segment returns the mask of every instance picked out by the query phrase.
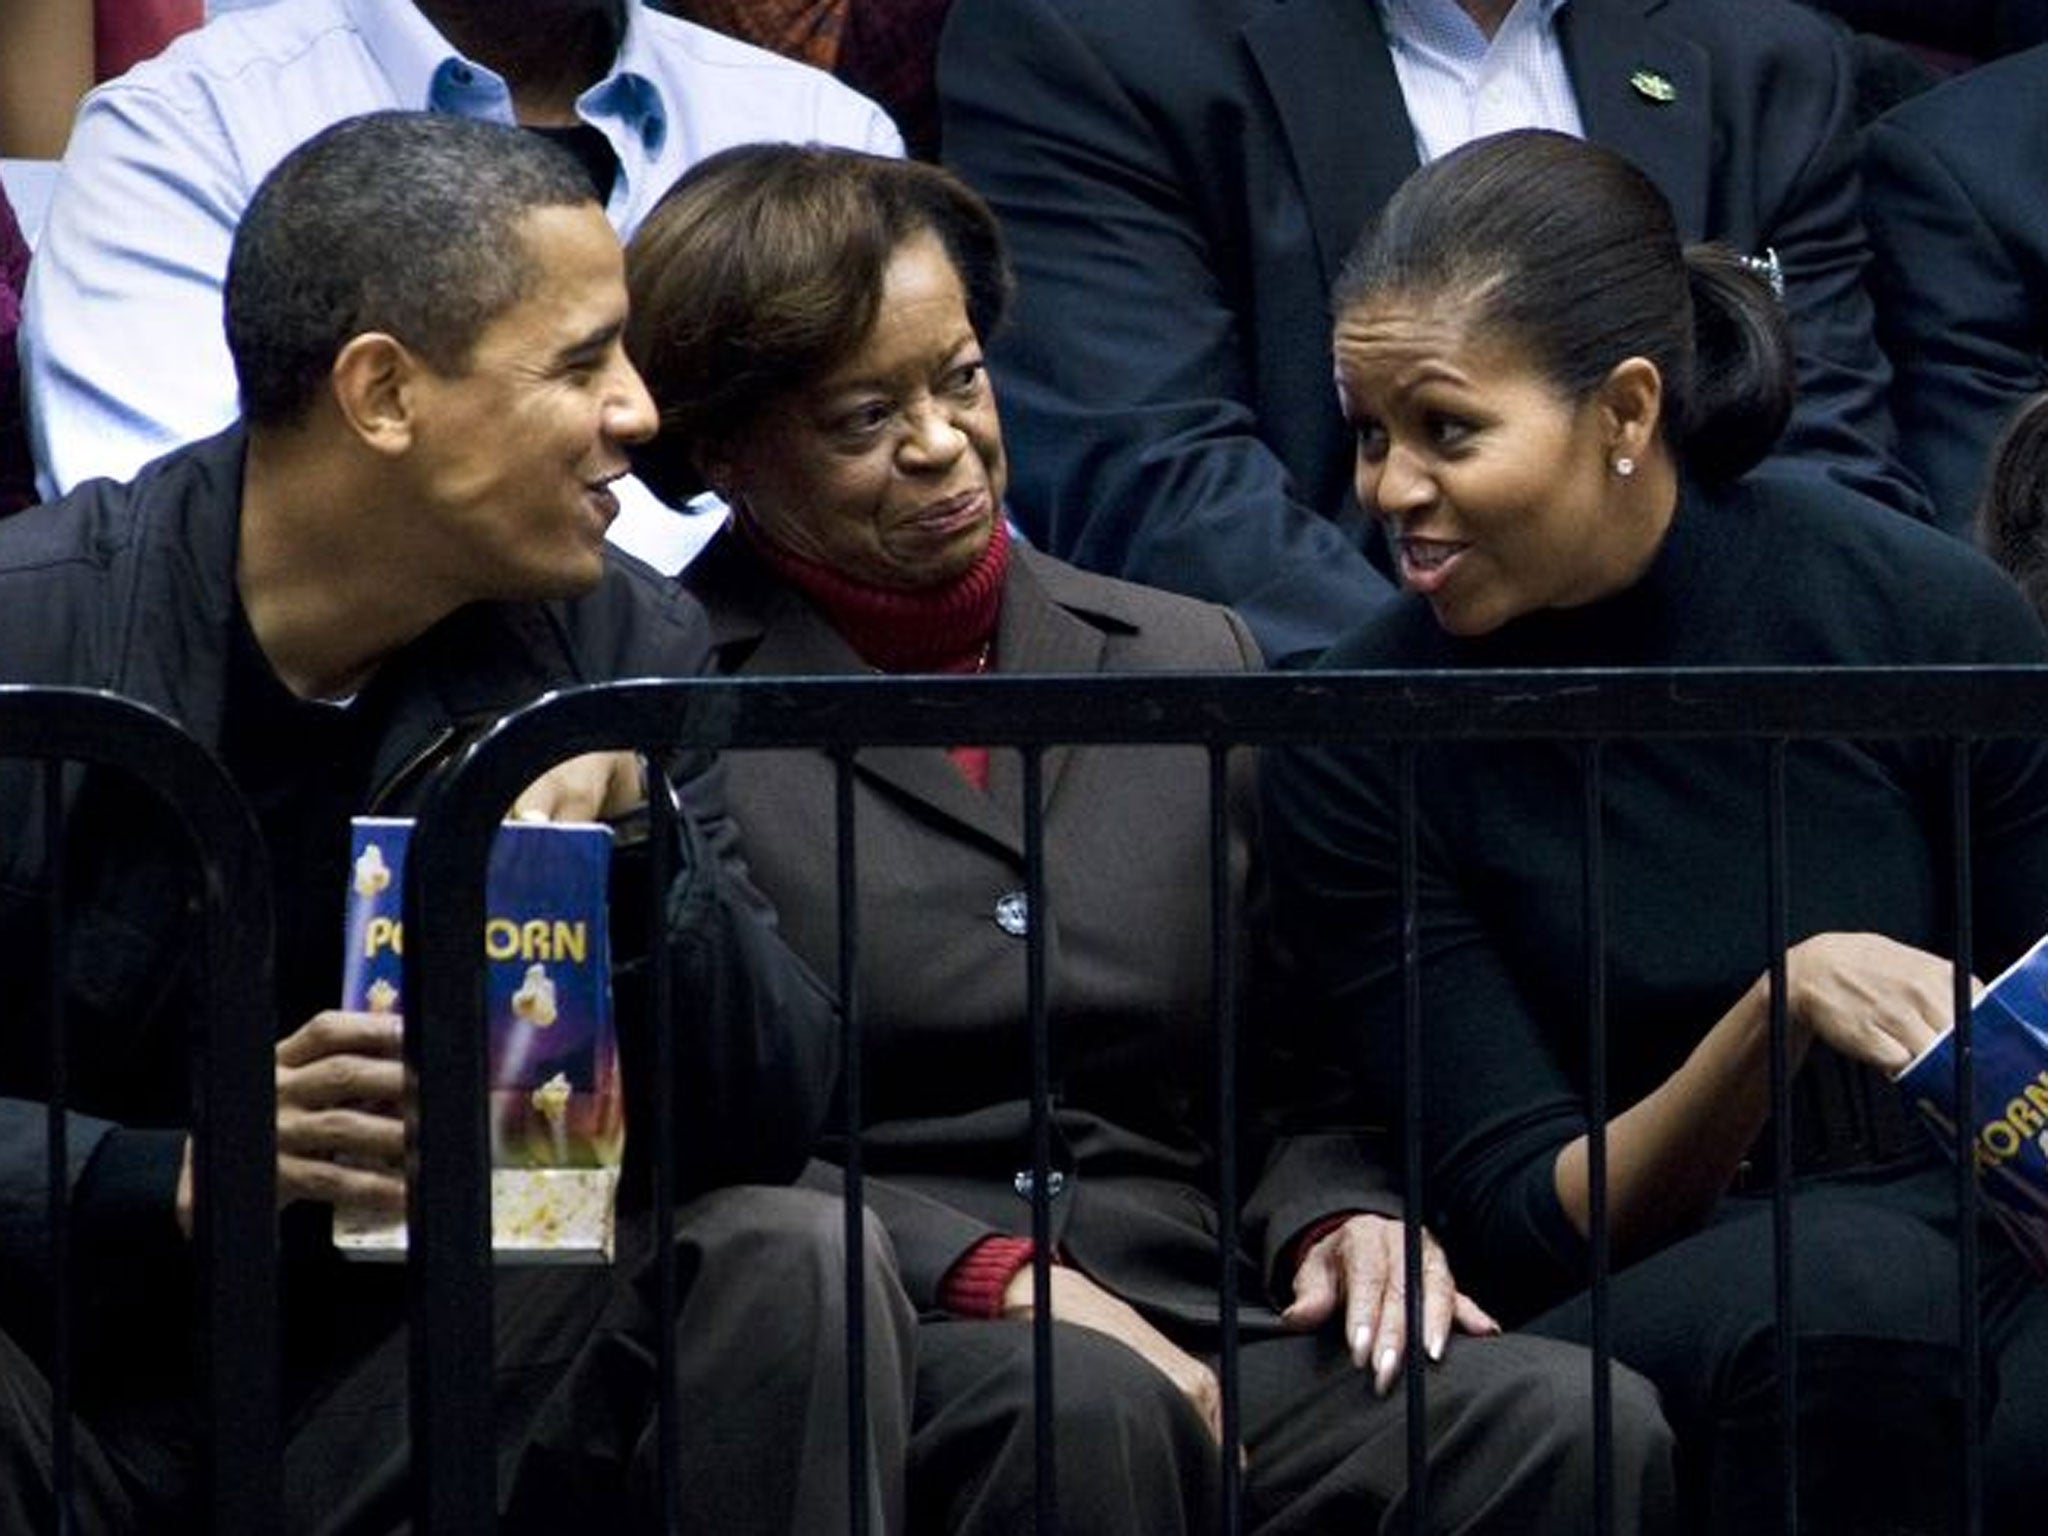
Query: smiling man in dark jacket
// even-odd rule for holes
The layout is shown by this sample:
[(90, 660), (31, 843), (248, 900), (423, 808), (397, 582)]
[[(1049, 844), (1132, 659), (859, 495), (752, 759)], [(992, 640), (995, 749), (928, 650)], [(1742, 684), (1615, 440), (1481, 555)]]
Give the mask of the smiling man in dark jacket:
[[(339, 125), (292, 153), (259, 191), (237, 235), (226, 301), (245, 424), (151, 464), (129, 485), (100, 481), (0, 526), (0, 679), (109, 688), (162, 709), (216, 751), (255, 810), (270, 851), (277, 918), (278, 1186), (286, 1227), (287, 1502), (293, 1529), (384, 1531), (404, 1523), (404, 1349), (395, 1272), (345, 1267), (322, 1240), (333, 1205), (403, 1206), (403, 1067), (391, 1018), (337, 1011), (348, 816), (371, 807), (405, 811), (419, 772), (468, 728), (562, 685), (701, 670), (708, 636), (699, 610), (603, 542), (629, 447), (653, 430), (653, 406), (618, 344), (627, 306), (619, 247), (579, 168), (559, 150), (513, 129), (426, 115), (378, 114)], [(684, 1457), (685, 1493), (735, 1531), (817, 1531), (845, 1521), (842, 1219), (836, 1202), (779, 1186), (801, 1167), (834, 1085), (836, 1035), (827, 998), (783, 945), (739, 865), (714, 763), (700, 759), (673, 771), (693, 849), (668, 910), (692, 913), (678, 984), (690, 1021), (678, 1031), (678, 1251), (685, 1289), (674, 1320), (655, 1318), (628, 1261), (617, 1269), (499, 1272), (499, 1468), (512, 1526), (579, 1518), (616, 1530), (646, 1517), (652, 1330), (677, 1329), (683, 1401), (720, 1405), (720, 1453)], [(93, 1531), (162, 1530), (187, 1517), (185, 1242), (191, 1204), (186, 1105), (186, 891), (160, 827), (112, 786), (90, 777), (72, 795), (64, 834), (76, 915), (64, 977), (75, 1058), (68, 1178), (81, 1272), (80, 1519)], [(29, 1062), (40, 1022), (14, 1011), (1, 1027), (0, 1212), (0, 1528), (48, 1524), (48, 1404), (33, 1333), (47, 1300), (41, 1081)], [(909, 1321), (887, 1252), (866, 1255), (877, 1529), (893, 1522)], [(31, 890), (43, 861), (30, 778), (0, 779), (0, 936), (8, 997), (40, 996)], [(621, 998), (629, 1086), (657, 1026)]]

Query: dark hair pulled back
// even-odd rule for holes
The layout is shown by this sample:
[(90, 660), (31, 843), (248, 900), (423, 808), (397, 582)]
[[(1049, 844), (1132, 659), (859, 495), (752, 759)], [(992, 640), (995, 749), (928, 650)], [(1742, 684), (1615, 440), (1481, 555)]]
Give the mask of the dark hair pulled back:
[(1980, 546), (2019, 583), (2037, 612), (2048, 618), (2048, 392), (2029, 396), (2010, 418), (1989, 455), (1982, 500), (1975, 516)]
[(1794, 399), (1791, 349), (1781, 305), (1768, 283), (1734, 252), (1716, 245), (1681, 246), (1671, 209), (1652, 181), (1620, 155), (1568, 135), (1532, 128), (1470, 142), (1411, 175), (1360, 238), (1337, 283), (1333, 305), (1340, 312), (1384, 295), (1468, 306), (1473, 328), (1520, 343), (1536, 367), (1568, 400), (1586, 399), (1624, 359), (1641, 356), (1656, 366), (1664, 387), (1660, 432), (1685, 471), (1707, 480), (1733, 480), (1762, 459), (1784, 428)]

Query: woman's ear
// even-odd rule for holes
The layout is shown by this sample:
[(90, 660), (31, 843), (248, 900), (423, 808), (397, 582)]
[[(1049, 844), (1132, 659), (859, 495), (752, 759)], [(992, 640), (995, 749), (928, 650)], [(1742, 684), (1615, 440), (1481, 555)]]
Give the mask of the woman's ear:
[(1642, 356), (1632, 356), (1616, 364), (1597, 389), (1597, 399), (1605, 420), (1610, 457), (1641, 462), (1656, 439), (1662, 411), (1662, 376), (1655, 364)]
[(397, 339), (383, 332), (367, 332), (350, 338), (337, 355), (330, 373), (330, 387), (339, 415), (360, 441), (377, 453), (394, 454), (404, 451), (414, 439), (418, 402), (415, 385), (422, 366), (416, 356)]

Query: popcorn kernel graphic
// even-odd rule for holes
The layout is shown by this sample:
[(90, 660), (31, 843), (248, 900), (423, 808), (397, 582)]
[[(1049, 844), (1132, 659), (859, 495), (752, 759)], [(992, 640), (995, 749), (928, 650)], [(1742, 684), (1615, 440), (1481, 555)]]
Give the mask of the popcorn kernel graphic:
[(355, 861), (353, 879), (355, 893), (366, 898), (375, 896), (389, 887), (393, 875), (378, 845), (370, 842)]
[(558, 1123), (565, 1113), (572, 1093), (571, 1085), (564, 1072), (558, 1072), (533, 1090), (531, 1100), (533, 1108), (551, 1123)]
[(534, 1089), (529, 1101), (547, 1124), (554, 1163), (559, 1164), (568, 1162), (568, 1128), (566, 1119), (572, 1088), (566, 1074), (558, 1071), (545, 1082)]
[(557, 997), (555, 983), (547, 974), (544, 964), (536, 962), (527, 966), (522, 984), (512, 995), (511, 1006), (516, 1018), (539, 1029), (552, 1026), (558, 1019)]
[(372, 982), (367, 990), (365, 999), (369, 1011), (373, 1013), (386, 1014), (394, 1012), (399, 998), (398, 989), (387, 979), (380, 977)]

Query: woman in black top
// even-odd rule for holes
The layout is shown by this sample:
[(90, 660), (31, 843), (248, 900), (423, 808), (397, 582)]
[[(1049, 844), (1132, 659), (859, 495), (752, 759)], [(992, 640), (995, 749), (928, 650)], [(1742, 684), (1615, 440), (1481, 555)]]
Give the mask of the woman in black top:
[[(1732, 253), (1681, 249), (1661, 197), (1626, 161), (1562, 135), (1523, 131), (1470, 145), (1415, 176), (1356, 249), (1336, 297), (1335, 377), (1358, 443), (1358, 497), (1384, 523), (1409, 592), (1328, 653), (1330, 668), (2039, 663), (2048, 645), (2022, 598), (1973, 551), (1817, 479), (1749, 477), (1790, 409), (1783, 331), (1769, 289)], [(1616, 1354), (1657, 1381), (1678, 1435), (1688, 1508), (1703, 1530), (1768, 1531), (1779, 1511), (1770, 1203), (1741, 1187), (1768, 1110), (1768, 949), (1762, 746), (1668, 743), (1610, 747), (1604, 765), (1609, 1208)], [(1490, 745), (1425, 751), (1417, 769), (1428, 1216), (1482, 1303), (1537, 1330), (1584, 1337), (1588, 1210), (1579, 777), (1572, 748)], [(1858, 1162), (1802, 1182), (1795, 1208), (1802, 1530), (1941, 1530), (1952, 1521), (1961, 1385), (1950, 1176), (1928, 1143), (1883, 1137), (1813, 1148), (1812, 1166)], [(1823, 744), (1791, 754), (1788, 1012), (1804, 1089), (1868, 1107), (1892, 1102), (1884, 1081), (1948, 1027), (1952, 998), (1945, 753), (1911, 744)], [(1268, 774), (1284, 924), (1307, 959), (1327, 1038), (1360, 1057), (1361, 1082), (1396, 1083), (1403, 996), (1396, 798), (1391, 753), (1331, 748), (1279, 753)], [(2048, 927), (2048, 760), (2031, 744), (1988, 744), (1974, 755), (1976, 962), (1991, 975)], [(1999, 1393), (1985, 1455), (1994, 1533), (2041, 1497), (2048, 1398), (2048, 1299), (1994, 1227), (1985, 1227), (1983, 1317)]]

